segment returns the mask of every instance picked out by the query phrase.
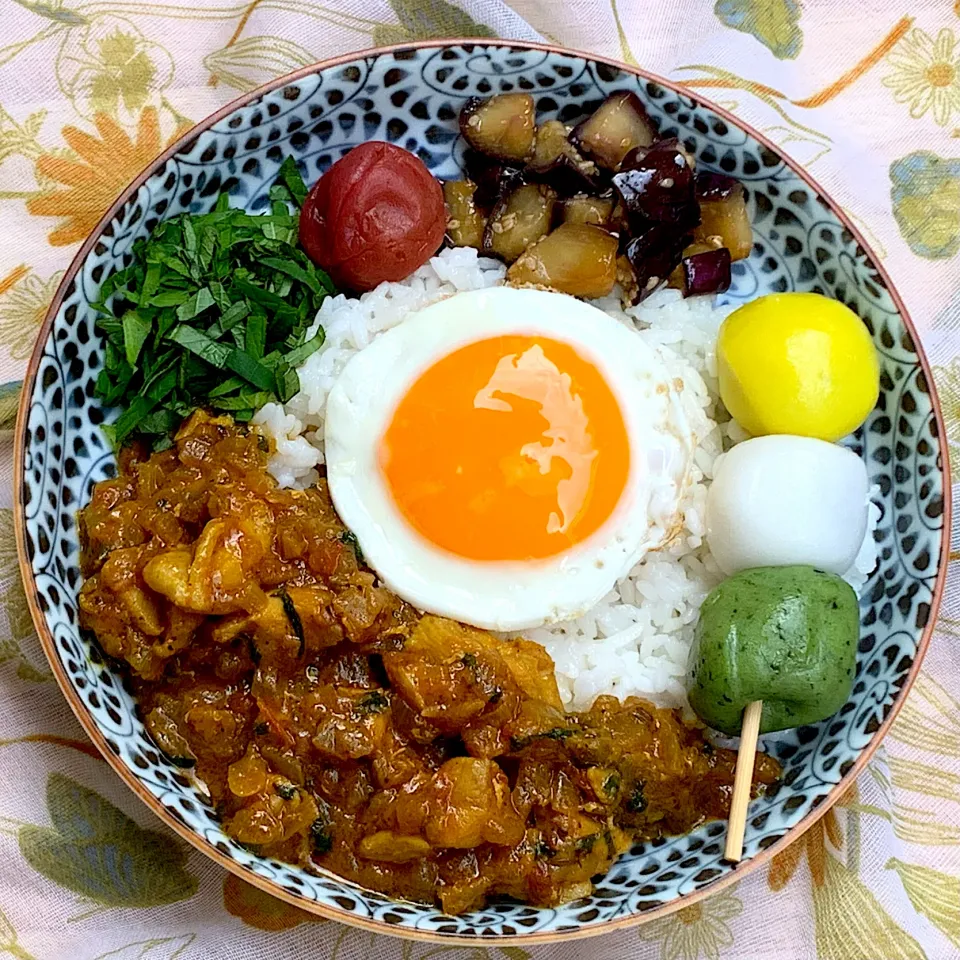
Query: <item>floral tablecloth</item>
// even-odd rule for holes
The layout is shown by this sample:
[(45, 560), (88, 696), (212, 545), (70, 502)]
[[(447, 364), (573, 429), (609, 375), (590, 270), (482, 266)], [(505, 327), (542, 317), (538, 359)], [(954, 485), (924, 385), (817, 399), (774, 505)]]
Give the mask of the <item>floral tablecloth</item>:
[(721, 103), (755, 125), (811, 171), (864, 231), (905, 297), (936, 370), (952, 450), (960, 453), (960, 4), (941, 0), (599, 0), (194, 0), (3, 0), (0, 14), (0, 501), (0, 953), (24, 960), (220, 960), (326, 958), (509, 960), (777, 958), (781, 960), (944, 960), (960, 957), (960, 585), (953, 576), (923, 672), (885, 743), (851, 792), (801, 839), (737, 887), (634, 930), (568, 946), (460, 948), (413, 944), (314, 919), (228, 875), (170, 833), (123, 787), (83, 736), (52, 680), (33, 631), (17, 569), (12, 516), (12, 431), (20, 380), (41, 319), (70, 257), (113, 198), (167, 142), (242, 91), (313, 61), (369, 46), (432, 37), (472, 35), (543, 39), (641, 64)]

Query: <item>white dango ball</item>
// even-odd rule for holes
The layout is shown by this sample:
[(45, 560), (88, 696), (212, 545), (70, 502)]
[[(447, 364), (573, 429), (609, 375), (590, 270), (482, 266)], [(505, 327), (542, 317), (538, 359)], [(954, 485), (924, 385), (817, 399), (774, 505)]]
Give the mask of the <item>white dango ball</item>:
[(719, 458), (707, 497), (706, 514), (707, 541), (720, 569), (728, 576), (748, 568), (804, 564), (842, 576), (850, 569), (861, 547), (867, 529), (869, 482), (864, 462), (851, 451), (839, 445), (812, 438), (787, 435), (770, 435), (744, 441)]

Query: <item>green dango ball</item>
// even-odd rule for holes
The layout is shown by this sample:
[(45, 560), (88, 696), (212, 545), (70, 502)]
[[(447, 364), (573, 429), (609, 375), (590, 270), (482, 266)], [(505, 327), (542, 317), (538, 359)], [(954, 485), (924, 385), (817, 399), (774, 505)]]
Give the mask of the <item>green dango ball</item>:
[(706, 724), (732, 736), (740, 733), (743, 710), (753, 701), (762, 700), (761, 734), (814, 723), (835, 714), (848, 699), (854, 680), (859, 631), (859, 610), (856, 592), (840, 577), (804, 565), (748, 569), (720, 583), (703, 602), (691, 657), (689, 695), (691, 706)]

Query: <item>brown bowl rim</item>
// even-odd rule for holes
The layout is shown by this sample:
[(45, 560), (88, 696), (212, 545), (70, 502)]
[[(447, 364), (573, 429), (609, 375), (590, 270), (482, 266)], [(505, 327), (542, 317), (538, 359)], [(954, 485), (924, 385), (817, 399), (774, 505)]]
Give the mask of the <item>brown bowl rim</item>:
[[(28, 605), (44, 651), (61, 690), (82, 727), (110, 766), (147, 807), (194, 848), (243, 880), (307, 913), (377, 933), (424, 942), (471, 945), (483, 942), (522, 946), (569, 941), (625, 930), (669, 915), (735, 884), (780, 853), (825, 814), (856, 780), (892, 725), (916, 679), (934, 631), (947, 576), (952, 515), (952, 494), (949, 459), (940, 449), (943, 484), (943, 530), (938, 572), (929, 612), (908, 677), (891, 710), (847, 774), (830, 791), (823, 801), (776, 842), (711, 884), (648, 911), (576, 930), (499, 936), (494, 938), (441, 934), (397, 926), (348, 913), (290, 893), (271, 880), (260, 877), (219, 852), (193, 830), (176, 820), (109, 748), (105, 738), (70, 683), (57, 654), (53, 637), (37, 602), (35, 590), (26, 590)], [(34, 579), (27, 551), (23, 496), (24, 437), (32, 393), (44, 347), (67, 289), (106, 226), (146, 180), (189, 142), (234, 111), (275, 90), (307, 77), (355, 60), (414, 49), (419, 50), (462, 45), (517, 48), (578, 57), (590, 62), (605, 64), (695, 100), (772, 151), (821, 198), (866, 253), (882, 279), (915, 346), (921, 369), (925, 376), (941, 445), (946, 434), (942, 411), (931, 369), (917, 330), (884, 265), (853, 222), (811, 175), (763, 134), (726, 109), (673, 81), (615, 59), (553, 44), (516, 40), (461, 37), (436, 39), (368, 48), (317, 62), (269, 82), (231, 101), (190, 129), (149, 164), (117, 198), (76, 253), (57, 290), (41, 326), (23, 382), (15, 433), (14, 470), (15, 531), (20, 570), (25, 586)]]

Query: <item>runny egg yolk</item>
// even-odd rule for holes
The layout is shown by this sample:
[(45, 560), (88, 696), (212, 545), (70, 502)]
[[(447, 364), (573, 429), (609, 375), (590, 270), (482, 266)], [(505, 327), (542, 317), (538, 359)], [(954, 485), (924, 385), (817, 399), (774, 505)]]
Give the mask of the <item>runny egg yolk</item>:
[(482, 561), (519, 561), (555, 556), (595, 533), (613, 513), (626, 485), (630, 467), (629, 442), (620, 404), (598, 368), (567, 343), (537, 335), (512, 335), (479, 340), (451, 352), (423, 372), (402, 397), (380, 441), (378, 456), (383, 478), (399, 510), (416, 531), (438, 547), (462, 557)]

